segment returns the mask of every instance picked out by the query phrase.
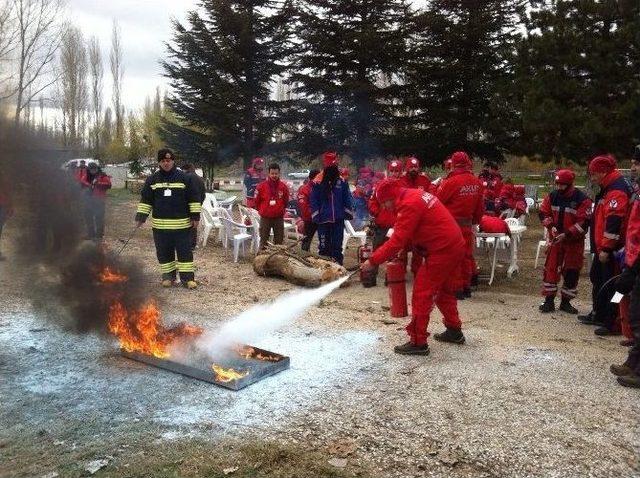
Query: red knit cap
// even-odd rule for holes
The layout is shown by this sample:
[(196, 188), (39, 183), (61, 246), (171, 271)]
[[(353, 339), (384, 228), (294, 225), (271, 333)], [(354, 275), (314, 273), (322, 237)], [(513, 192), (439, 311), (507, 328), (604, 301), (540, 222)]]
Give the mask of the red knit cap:
[(334, 152), (325, 152), (323, 156), (323, 166), (326, 168), (332, 166), (338, 165), (338, 158), (336, 153)]
[(400, 183), (397, 179), (389, 178), (390, 179), (385, 179), (376, 185), (376, 199), (381, 203), (390, 200), (395, 200), (399, 193), (401, 188)]
[(460, 151), (454, 153), (451, 157), (453, 168), (458, 169), (472, 169), (473, 164), (467, 153)]
[(556, 172), (555, 181), (556, 184), (573, 185), (575, 178), (575, 173), (572, 171), (567, 169), (563, 169)]
[(409, 170), (415, 168), (420, 168), (420, 162), (417, 158), (413, 157), (409, 157), (405, 165), (405, 170)]
[(601, 173), (608, 174), (615, 170), (617, 166), (616, 161), (613, 156), (609, 155), (601, 155), (596, 157), (590, 162), (588, 167), (589, 173)]
[(387, 168), (388, 172), (401, 172), (402, 170), (402, 163), (399, 161), (395, 160), (388, 163)]
[(260, 157), (256, 157), (255, 159), (254, 157), (253, 164), (252, 162), (254, 168), (264, 166), (265, 161), (264, 160), (264, 159)]

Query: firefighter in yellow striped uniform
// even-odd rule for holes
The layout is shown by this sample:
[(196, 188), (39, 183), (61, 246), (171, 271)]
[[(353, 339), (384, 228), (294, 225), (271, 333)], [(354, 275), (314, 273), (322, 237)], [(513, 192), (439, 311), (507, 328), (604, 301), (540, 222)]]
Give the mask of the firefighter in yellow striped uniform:
[(192, 227), (197, 227), (200, 217), (201, 205), (197, 190), (187, 175), (175, 167), (175, 155), (171, 150), (163, 149), (158, 152), (159, 169), (145, 181), (135, 219), (138, 227), (142, 226), (150, 214), (157, 256), (162, 274), (162, 286), (171, 288), (176, 282), (178, 272), (182, 284), (189, 289), (195, 289), (197, 285), (195, 278), (195, 269), (190, 241)]

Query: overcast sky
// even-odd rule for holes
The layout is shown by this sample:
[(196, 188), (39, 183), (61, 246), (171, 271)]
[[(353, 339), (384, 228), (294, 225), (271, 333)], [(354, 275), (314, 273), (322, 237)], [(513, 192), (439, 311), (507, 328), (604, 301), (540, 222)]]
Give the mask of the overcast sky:
[[(172, 38), (171, 17), (181, 21), (185, 19), (188, 12), (196, 7), (197, 0), (68, 0), (70, 11), (70, 21), (84, 32), (86, 38), (95, 35), (100, 41), (103, 55), (105, 72), (105, 104), (110, 104), (112, 83), (109, 67), (109, 54), (111, 42), (112, 23), (114, 19), (120, 24), (125, 69), (123, 89), (123, 104), (130, 109), (138, 109), (143, 106), (146, 96), (153, 96), (157, 85), (166, 90), (168, 81), (163, 77), (159, 61), (166, 56), (165, 42)], [(414, 5), (422, 5), (425, 0), (413, 0)]]
[(197, 0), (68, 0), (70, 11), (70, 21), (82, 30), (87, 38), (95, 34), (101, 42), (105, 72), (105, 102), (110, 102), (111, 94), (111, 78), (108, 61), (111, 42), (112, 23), (114, 19), (118, 21), (121, 31), (125, 70), (123, 90), (124, 104), (127, 108), (134, 109), (143, 107), (146, 95), (153, 95), (158, 84), (164, 90), (167, 84), (166, 79), (162, 77), (162, 70), (158, 61), (166, 55), (164, 43), (172, 37), (171, 17), (184, 20), (188, 11), (194, 9)]

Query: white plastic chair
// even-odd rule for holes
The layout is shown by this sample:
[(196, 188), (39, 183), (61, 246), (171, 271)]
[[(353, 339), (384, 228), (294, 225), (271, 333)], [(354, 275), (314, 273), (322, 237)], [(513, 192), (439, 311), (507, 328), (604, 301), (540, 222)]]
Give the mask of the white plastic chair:
[(348, 241), (351, 237), (356, 238), (360, 240), (360, 245), (364, 246), (366, 243), (366, 231), (356, 231), (349, 220), (344, 220), (345, 228), (343, 241), (342, 248), (343, 254), (346, 249)]
[(255, 226), (248, 226), (236, 222), (228, 218), (222, 216), (221, 220), (225, 227), (225, 231), (226, 239), (232, 238), (233, 242), (233, 252), (234, 262), (238, 262), (239, 252), (241, 246), (244, 256), (245, 250), (244, 243), (248, 240), (252, 239), (252, 235), (245, 232)]
[(228, 210), (230, 211), (232, 210), (236, 200), (237, 196), (232, 196), (230, 197), (220, 201), (218, 201), (218, 206)]
[(211, 211), (207, 208), (203, 208), (201, 214), (201, 223), (202, 227), (201, 240), (201, 245), (203, 248), (206, 247), (210, 234), (213, 229), (218, 229), (218, 237), (221, 242), (222, 240), (222, 231), (225, 229), (219, 218), (214, 216)]
[(218, 202), (214, 194), (210, 193), (206, 193), (205, 196), (205, 201), (203, 205), (203, 207), (213, 208), (214, 209), (218, 207), (219, 207)]
[(538, 264), (540, 253), (542, 249), (542, 248), (546, 247), (548, 243), (548, 230), (545, 226), (543, 229), (543, 239), (538, 242), (535, 260), (534, 265), (534, 269), (538, 268)]
[(533, 198), (527, 197), (525, 199), (527, 205), (526, 214), (529, 214), (531, 210), (535, 207), (535, 201)]

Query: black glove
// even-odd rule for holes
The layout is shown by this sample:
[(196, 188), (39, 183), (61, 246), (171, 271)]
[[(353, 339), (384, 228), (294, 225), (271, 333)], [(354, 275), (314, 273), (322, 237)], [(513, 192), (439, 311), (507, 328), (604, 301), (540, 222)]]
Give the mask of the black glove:
[(637, 277), (635, 271), (631, 268), (626, 268), (618, 277), (615, 282), (616, 291), (617, 291), (624, 295), (629, 294), (632, 290), (635, 284)]

